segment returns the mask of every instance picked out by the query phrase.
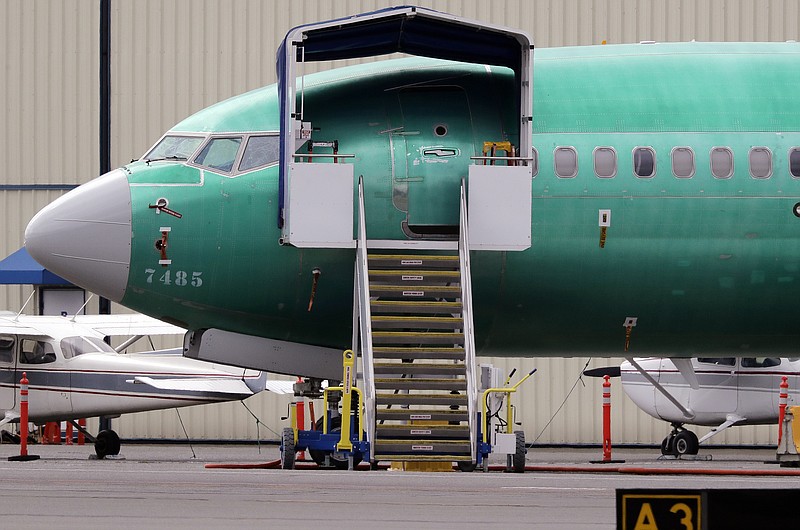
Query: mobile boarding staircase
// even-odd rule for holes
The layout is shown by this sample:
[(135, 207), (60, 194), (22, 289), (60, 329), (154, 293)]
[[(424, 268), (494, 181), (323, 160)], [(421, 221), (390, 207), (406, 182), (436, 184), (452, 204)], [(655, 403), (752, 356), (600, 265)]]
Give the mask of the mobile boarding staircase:
[(358, 236), (354, 306), (354, 328), (359, 330), (364, 383), (365, 423), (374, 461), (434, 461), (457, 462), (461, 468), (473, 467), (476, 461), (477, 411), (477, 389), (465, 188), (461, 186), (459, 242), (455, 251), (445, 247), (402, 253), (368, 251), (364, 206), (363, 182), (359, 180)]
[[(520, 251), (531, 246), (531, 180), (533, 176), (532, 124), (532, 39), (522, 30), (487, 24), (416, 6), (400, 6), (334, 20), (303, 25), (289, 30), (278, 51), (278, 90), (281, 101), (281, 146), (278, 217), (282, 244), (311, 248), (356, 248), (353, 349), (360, 357), (363, 382), (358, 407), (364, 409), (365, 442), (358, 427), (358, 446), (368, 448), (370, 461), (454, 461), (466, 469), (479, 462), (479, 411), (469, 258), (471, 251)], [(483, 162), (470, 165), (466, 186), (461, 182), (459, 241), (370, 241), (367, 232), (363, 181), (358, 178), (358, 204), (355, 200), (353, 163), (312, 164), (313, 157), (340, 160), (355, 156), (339, 154), (335, 143), (333, 155), (299, 154), (297, 150), (312, 139), (314, 129), (305, 110), (304, 66), (306, 62), (360, 58), (400, 51), (428, 57), (510, 68), (515, 76), (514, 94), (503, 101), (512, 106), (518, 118), (510, 133), (520, 150), (509, 157), (484, 156), (472, 158)], [(494, 166), (495, 160), (513, 158), (513, 165)], [(348, 389), (351, 381), (346, 377), (342, 388)], [(358, 222), (354, 239), (354, 216)]]

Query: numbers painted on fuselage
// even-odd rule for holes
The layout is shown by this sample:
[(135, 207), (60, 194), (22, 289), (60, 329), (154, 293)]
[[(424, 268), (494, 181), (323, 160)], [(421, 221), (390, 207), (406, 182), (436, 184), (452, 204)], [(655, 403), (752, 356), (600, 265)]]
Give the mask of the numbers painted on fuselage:
[(179, 270), (174, 272), (168, 269), (164, 271), (160, 277), (156, 277), (156, 269), (149, 268), (145, 269), (146, 283), (151, 284), (155, 282), (159, 282), (166, 286), (173, 285), (180, 287), (188, 286), (195, 287), (200, 287), (203, 285), (202, 272), (193, 271), (191, 273)]

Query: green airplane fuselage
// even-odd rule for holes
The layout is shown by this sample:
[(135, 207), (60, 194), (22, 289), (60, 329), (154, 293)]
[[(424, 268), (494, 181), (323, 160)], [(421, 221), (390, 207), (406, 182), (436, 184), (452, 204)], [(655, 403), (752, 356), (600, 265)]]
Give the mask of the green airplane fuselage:
[[(531, 248), (518, 252), (475, 251), (471, 254), (477, 354), (482, 355), (623, 356), (627, 316), (639, 319), (630, 336), (630, 355), (771, 355), (792, 356), (799, 337), (795, 311), (800, 290), (800, 219), (793, 211), (800, 198), (800, 180), (790, 173), (791, 149), (800, 146), (800, 106), (796, 103), (800, 77), (800, 44), (715, 44), (687, 43), (536, 49), (533, 72), (533, 143), (537, 157), (532, 184)], [(279, 244), (278, 163), (240, 174), (227, 174), (181, 161), (139, 161), (125, 167), (131, 187), (132, 235), (130, 275), (122, 305), (194, 329), (215, 328), (299, 343), (344, 348), (350, 345), (353, 317), (354, 249), (302, 249)], [(504, 68), (420, 59), (400, 59), (338, 69), (305, 76), (303, 118), (312, 122), (315, 140), (338, 140), (338, 153), (353, 154), (354, 175), (364, 177), (368, 238), (402, 240), (412, 232), (458, 224), (458, 186), (486, 141), (517, 140), (513, 74)], [(274, 85), (218, 103), (178, 123), (167, 135), (279, 133), (278, 93)], [(733, 175), (716, 179), (711, 172), (710, 154), (721, 146), (733, 152)], [(645, 179), (634, 174), (635, 148), (648, 146), (656, 155), (654, 176)], [(677, 178), (671, 169), (674, 148), (690, 148), (694, 158), (691, 178)], [(750, 159), (753, 148), (769, 148), (772, 164), (768, 178), (752, 177)], [(577, 174), (570, 178), (556, 176), (553, 157), (577, 153)], [(614, 158), (612, 178), (598, 178), (594, 165), (595, 148)], [(159, 251), (154, 244), (167, 224), (169, 267), (158, 266)], [(598, 211), (611, 209), (611, 223), (601, 248)], [(312, 310), (308, 311), (314, 268), (321, 270)], [(151, 207), (164, 197), (180, 218)], [(322, 172), (331, 160), (318, 162)]]

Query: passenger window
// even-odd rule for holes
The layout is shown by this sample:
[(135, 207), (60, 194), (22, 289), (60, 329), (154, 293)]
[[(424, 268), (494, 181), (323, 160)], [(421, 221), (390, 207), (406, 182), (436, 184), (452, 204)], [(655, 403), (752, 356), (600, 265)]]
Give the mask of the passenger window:
[(239, 136), (234, 138), (215, 138), (209, 141), (194, 160), (195, 164), (224, 172), (230, 172), (237, 155), (241, 141)]
[(674, 147), (671, 153), (672, 165), (672, 170), (675, 177), (680, 178), (692, 178), (695, 172), (694, 154), (692, 149), (688, 147)]
[(610, 147), (596, 147), (593, 154), (594, 164), (594, 170), (596, 175), (600, 178), (612, 178), (616, 175), (617, 169), (617, 159), (615, 150)]
[(765, 179), (770, 177), (772, 173), (772, 160), (771, 151), (765, 147), (754, 147), (750, 150), (749, 157), (750, 173), (753, 178), (760, 179)]
[(14, 351), (15, 341), (14, 336), (4, 335), (0, 337), (0, 362), (8, 363), (13, 362), (14, 356)]
[(273, 163), (278, 162), (279, 158), (280, 144), (278, 136), (251, 136), (248, 140), (239, 167), (239, 171), (246, 171)]
[(791, 175), (795, 178), (800, 178), (800, 148), (796, 147), (790, 150), (789, 157), (789, 167)]
[(710, 364), (726, 366), (735, 366), (735, 357), (721, 357), (717, 358), (711, 357), (713, 358), (698, 358), (698, 361), (703, 363)]
[(633, 169), (637, 177), (642, 178), (651, 178), (655, 175), (656, 167), (656, 162), (655, 151), (649, 147), (636, 147), (633, 152)]
[(43, 364), (55, 362), (56, 358), (54, 350), (51, 344), (45, 341), (29, 339), (23, 339), (21, 342), (20, 363), (31, 364)]
[(741, 358), (741, 366), (751, 368), (758, 368), (771, 367), (780, 365), (780, 358), (762, 357), (757, 357), (755, 358)]
[(554, 166), (556, 175), (560, 178), (572, 178), (576, 176), (578, 171), (577, 160), (577, 154), (575, 148), (571, 147), (557, 147), (554, 153)]
[(538, 152), (535, 147), (532, 149), (532, 153), (531, 155), (533, 159), (531, 162), (532, 166), (532, 176), (534, 176), (535, 177), (538, 173)]
[(710, 156), (711, 170), (713, 176), (718, 179), (727, 179), (731, 177), (733, 173), (734, 164), (733, 163), (733, 153), (728, 147), (716, 147), (711, 150)]

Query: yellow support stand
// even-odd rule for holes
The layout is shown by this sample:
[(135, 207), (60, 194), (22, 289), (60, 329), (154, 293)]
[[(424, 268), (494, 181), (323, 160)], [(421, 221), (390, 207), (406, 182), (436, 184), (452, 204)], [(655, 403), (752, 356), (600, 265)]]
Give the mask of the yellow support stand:
[[(342, 403), (340, 441), (337, 445), (337, 450), (341, 451), (345, 450), (352, 451), (352, 444), (350, 440), (351, 411), (353, 386), (352, 383), (354, 371), (355, 357), (352, 350), (346, 350), (343, 354), (343, 363), (344, 369), (343, 378)], [(359, 437), (361, 430), (359, 427)]]
[(293, 431), (294, 437), (294, 443), (297, 444), (298, 440), (298, 426), (297, 421), (296, 402), (290, 402), (290, 424)]
[[(512, 387), (492, 388), (487, 389), (483, 392), (482, 405), (482, 421), (484, 424), (484, 428), (482, 428), (482, 434), (483, 442), (486, 443), (488, 439), (487, 404), (487, 398), (490, 393), (504, 393), (509, 395), (516, 392), (518, 387), (525, 381), (532, 376), (536, 369), (534, 369), (526, 375)], [(511, 435), (513, 421), (512, 406), (508, 402), (506, 409), (507, 418), (506, 419), (507, 433)]]

